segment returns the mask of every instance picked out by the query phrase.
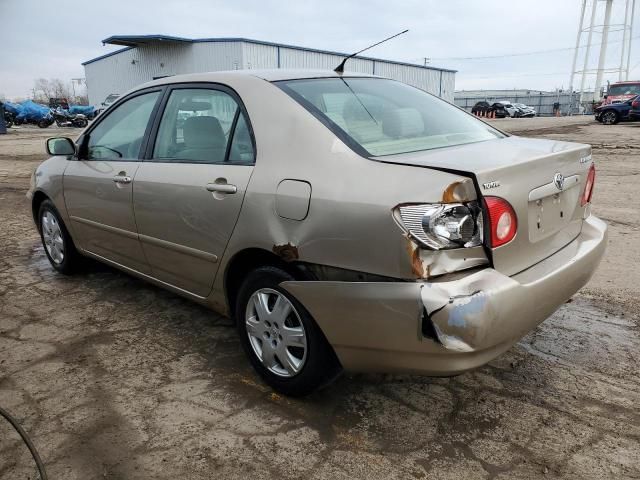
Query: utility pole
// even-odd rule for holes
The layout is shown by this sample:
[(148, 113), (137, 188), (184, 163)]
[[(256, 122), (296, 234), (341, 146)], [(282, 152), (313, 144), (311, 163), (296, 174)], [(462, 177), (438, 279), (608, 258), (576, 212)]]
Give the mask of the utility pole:
[(582, 4), (579, 25), (577, 35), (575, 48), (570, 79), (569, 86), (570, 91), (573, 92), (573, 86), (574, 78), (580, 43), (581, 36), (583, 28), (586, 5), (587, 0), (583, 0)]
[(81, 86), (83, 81), (84, 81), (84, 78), (72, 78), (71, 81), (74, 99), (74, 103), (77, 99), (77, 98), (75, 90), (75, 84), (77, 83), (79, 87)]
[(596, 86), (594, 92), (594, 102), (600, 99), (600, 90), (602, 83), (608, 40), (611, 12), (613, 0), (606, 0), (605, 15), (600, 50), (597, 74), (596, 79)]
[(633, 27), (635, 12), (635, 6), (636, 0), (631, 0), (632, 3), (630, 20), (629, 27), (628, 39), (627, 58), (625, 74), (625, 79), (628, 80), (629, 78), (630, 61), (631, 53), (631, 49), (633, 38), (632, 34), (633, 32)]
[(625, 56), (625, 52), (627, 45), (628, 34), (629, 12), (629, 6), (630, 0), (626, 0), (625, 5), (625, 12), (623, 28), (622, 35), (622, 45), (619, 70), (619, 75), (618, 80), (621, 81), (623, 80), (625, 68), (624, 67)]
[(583, 66), (582, 73), (580, 92), (580, 101), (582, 104), (583, 98), (583, 94), (585, 86), (586, 76), (590, 52), (591, 50), (591, 45), (593, 34), (596, 14), (597, 4), (597, 0), (593, 0), (589, 30), (586, 49)]

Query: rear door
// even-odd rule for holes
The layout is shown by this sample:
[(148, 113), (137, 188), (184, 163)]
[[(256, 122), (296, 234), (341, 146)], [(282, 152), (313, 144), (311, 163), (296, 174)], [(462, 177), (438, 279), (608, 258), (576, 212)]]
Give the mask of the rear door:
[(85, 158), (70, 162), (64, 173), (64, 191), (65, 203), (71, 219), (72, 227), (83, 249), (111, 261), (144, 273), (151, 273), (137, 235), (132, 203), (133, 182), (141, 162), (140, 157), (144, 139), (151, 126), (151, 119), (160, 99), (161, 89), (142, 91), (127, 99), (110, 111), (83, 136), (87, 146)]
[(140, 240), (154, 277), (198, 296), (206, 296), (211, 290), (218, 266), (237, 220), (253, 167), (255, 156), (254, 142), (248, 117), (240, 99), (233, 91), (223, 86), (209, 84), (176, 86), (166, 93), (162, 115), (158, 115), (147, 151), (146, 158), (137, 172), (133, 190), (135, 216)]

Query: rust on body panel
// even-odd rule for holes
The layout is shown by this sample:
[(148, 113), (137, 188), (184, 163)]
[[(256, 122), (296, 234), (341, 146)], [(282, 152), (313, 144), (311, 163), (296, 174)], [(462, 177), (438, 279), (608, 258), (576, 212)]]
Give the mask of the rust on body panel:
[(294, 261), (299, 259), (299, 254), (298, 247), (289, 243), (285, 244), (279, 245), (274, 245), (272, 249), (273, 252), (284, 260), (288, 262)]

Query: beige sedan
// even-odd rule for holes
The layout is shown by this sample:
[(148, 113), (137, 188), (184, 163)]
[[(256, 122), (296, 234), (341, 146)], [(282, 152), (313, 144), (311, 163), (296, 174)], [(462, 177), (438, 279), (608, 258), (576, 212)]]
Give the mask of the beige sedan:
[(589, 212), (595, 172), (589, 145), (509, 136), (430, 94), (396, 81), (370, 76), (327, 72), (275, 70), (225, 72), (168, 77), (148, 83), (122, 96), (74, 142), (64, 137), (47, 141), (50, 158), (37, 167), (30, 191), (34, 218), (51, 265), (61, 273), (71, 273), (86, 255), (188, 297), (236, 320), (241, 342), (254, 368), (273, 388), (291, 395), (303, 395), (333, 380), (343, 369), (355, 371), (411, 372), (447, 376), (481, 366), (502, 353), (557, 309), (590, 279), (604, 252), (607, 226)]

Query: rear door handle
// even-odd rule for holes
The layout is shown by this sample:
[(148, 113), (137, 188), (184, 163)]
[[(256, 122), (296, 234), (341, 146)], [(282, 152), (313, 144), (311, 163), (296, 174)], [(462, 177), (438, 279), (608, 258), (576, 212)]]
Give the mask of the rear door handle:
[(116, 183), (123, 184), (127, 184), (131, 183), (132, 179), (131, 177), (126, 175), (120, 174), (113, 176), (113, 181)]
[(209, 192), (213, 192), (229, 194), (233, 194), (237, 193), (237, 187), (234, 185), (223, 183), (220, 184), (216, 183), (207, 183), (206, 188)]

